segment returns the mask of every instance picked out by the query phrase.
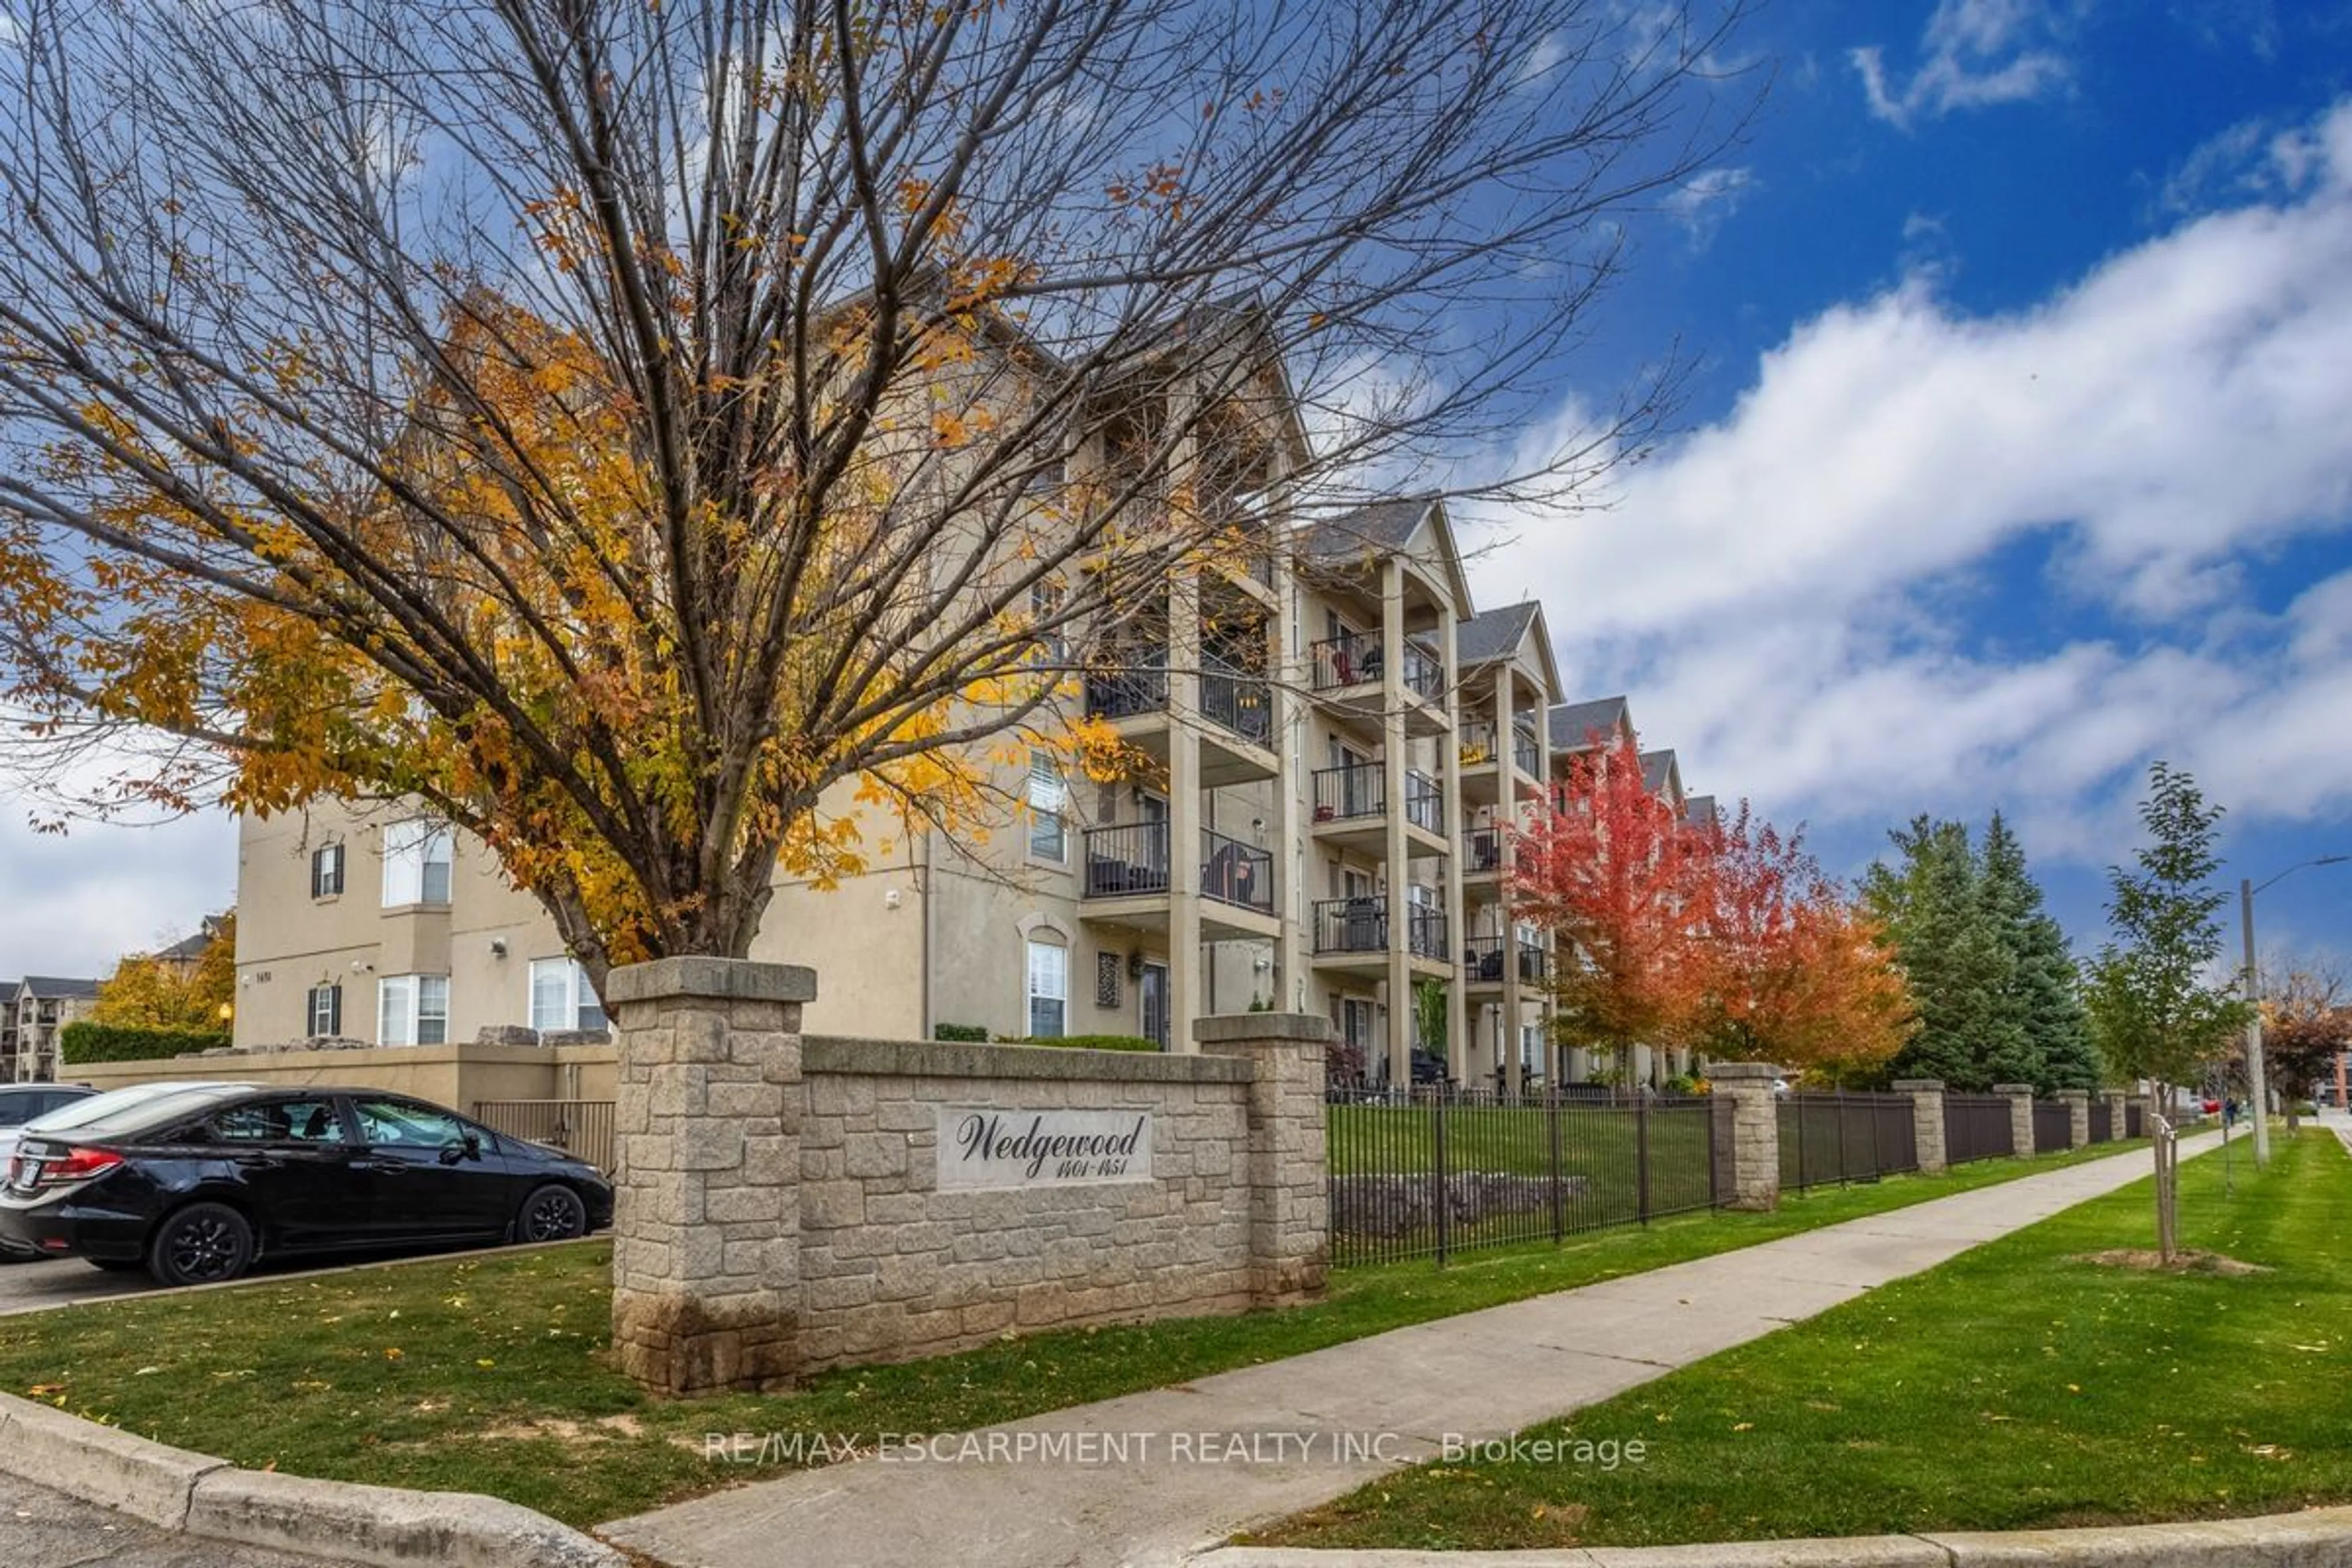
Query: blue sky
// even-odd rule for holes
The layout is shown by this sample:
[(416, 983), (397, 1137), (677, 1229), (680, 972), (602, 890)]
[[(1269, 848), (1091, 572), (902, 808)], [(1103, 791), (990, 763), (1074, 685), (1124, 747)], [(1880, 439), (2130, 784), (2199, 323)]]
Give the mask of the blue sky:
[[(1628, 691), (1647, 740), (1678, 747), (1691, 784), (1810, 825), (1826, 862), (1850, 874), (1880, 850), (1885, 827), (1920, 811), (1979, 819), (1999, 805), (2021, 829), (2060, 917), (2084, 945), (2098, 939), (2104, 869), (2137, 842), (2132, 811), (2149, 757), (2186, 765), (2228, 807), (2225, 877), (2264, 877), (2315, 855), (2352, 851), (2352, 4), (2327, 0), (1770, 0), (1741, 42), (1776, 81), (1747, 144), (1633, 226), (1633, 270), (1576, 361), (1559, 366), (1559, 421), (1570, 422), (1675, 340), (1698, 362), (1677, 438), (1619, 482), (1607, 512), (1509, 516), (1473, 573), (1483, 603), (1540, 595), (1577, 696)], [(235, 891), (235, 832), (224, 820), (35, 838), (0, 805), (0, 973), (102, 973), (118, 952), (184, 931)], [(2352, 967), (2352, 865), (2297, 872), (2262, 900), (2263, 944), (2332, 952)]]
[[(1513, 516), (1475, 575), (1487, 602), (1531, 589), (1548, 601), (1565, 674), (1586, 696), (1626, 689), (1647, 742), (1676, 746), (1694, 788), (1748, 797), (1776, 821), (1807, 820), (1827, 863), (1851, 874), (1882, 848), (1885, 827), (1921, 810), (1979, 821), (1998, 805), (2019, 826), (2060, 916), (2083, 946), (2099, 940), (2105, 868), (2137, 845), (2133, 808), (2150, 757), (2189, 767), (2225, 806), (2229, 885), (2352, 845), (2352, 5), (2258, 0), (1945, 0), (1936, 5), (1779, 0), (1759, 13), (1745, 42), (1778, 71), (1769, 103), (1745, 146), (1639, 228), (1633, 279), (1613, 304), (1602, 352), (1566, 381), (1560, 416), (1671, 337), (1701, 359), (1677, 438), (1621, 483), (1601, 517)], [(2352, 866), (2299, 871), (2260, 901), (2262, 943), (2352, 957)]]

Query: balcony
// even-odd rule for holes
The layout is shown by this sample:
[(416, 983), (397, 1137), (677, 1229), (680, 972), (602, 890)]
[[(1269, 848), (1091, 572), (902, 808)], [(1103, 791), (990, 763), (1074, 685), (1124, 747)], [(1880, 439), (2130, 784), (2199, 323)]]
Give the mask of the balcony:
[[(1390, 949), (1390, 919), (1385, 897), (1369, 895), (1316, 901), (1311, 911), (1314, 954), (1319, 967), (1375, 972), (1385, 965)], [(1444, 910), (1413, 903), (1406, 910), (1405, 952), (1419, 972), (1442, 973), (1448, 958), (1447, 927)]]
[[(1386, 657), (1383, 638), (1368, 634), (1348, 634), (1314, 642), (1309, 647), (1310, 689), (1329, 706), (1351, 717), (1375, 722), (1381, 717)], [(1408, 637), (1399, 668), (1400, 681), (1411, 700), (1404, 705), (1407, 730), (1413, 734), (1431, 734), (1445, 727), (1444, 663), (1434, 649)]]
[[(1318, 840), (1371, 854), (1381, 853), (1386, 840), (1388, 813), (1385, 764), (1375, 762), (1315, 770), (1312, 775), (1313, 833)], [(1445, 854), (1444, 791), (1438, 781), (1416, 771), (1407, 771), (1404, 782), (1404, 817), (1408, 829), (1408, 854), (1414, 857)]]
[(1536, 735), (1528, 730), (1515, 725), (1512, 739), (1512, 755), (1515, 767), (1523, 774), (1538, 783), (1539, 794), (1542, 776), (1541, 751)]
[(1464, 875), (1465, 879), (1497, 877), (1501, 874), (1503, 852), (1502, 831), (1497, 826), (1470, 828), (1464, 832)]
[[(1273, 693), (1269, 682), (1211, 655), (1204, 658), (1199, 685), (1202, 785), (1219, 787), (1274, 777), (1279, 767), (1273, 747)], [(1168, 761), (1170, 691), (1167, 650), (1163, 647), (1140, 651), (1129, 667), (1090, 673), (1084, 683), (1087, 715), (1114, 722), (1123, 740), (1163, 763)]]
[[(1463, 966), (1465, 982), (1469, 987), (1503, 986), (1511, 939), (1501, 936), (1469, 937), (1464, 941)], [(1522, 985), (1539, 986), (1549, 977), (1549, 954), (1540, 944), (1520, 937), (1517, 942), (1518, 980)]]
[[(1084, 834), (1081, 893), (1087, 917), (1155, 931), (1168, 930), (1168, 902), (1174, 879), (1168, 822), (1156, 821), (1087, 829)], [(1205, 940), (1234, 940), (1276, 935), (1273, 858), (1270, 851), (1203, 829), (1196, 888), (1203, 900), (1202, 926)]]

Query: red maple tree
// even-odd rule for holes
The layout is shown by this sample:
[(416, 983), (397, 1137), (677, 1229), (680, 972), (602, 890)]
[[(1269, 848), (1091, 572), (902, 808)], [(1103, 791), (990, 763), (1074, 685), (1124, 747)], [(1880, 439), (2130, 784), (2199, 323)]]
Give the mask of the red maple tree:
[(1570, 1045), (1613, 1050), (1635, 1044), (1679, 1044), (1697, 997), (1698, 966), (1693, 962), (1693, 918), (1706, 901), (1706, 837), (1644, 785), (1637, 741), (1629, 736), (1607, 744), (1596, 733), (1594, 748), (1574, 758), (1556, 806), (1517, 837), (1511, 895), (1513, 919), (1547, 929), (1555, 936), (1554, 992), (1560, 1039)]
[(1706, 851), (1708, 896), (1695, 924), (1697, 997), (1689, 1026), (1694, 1042), (1716, 1057), (1769, 1061), (1838, 1081), (1866, 1075), (1895, 1054), (1916, 1026), (1914, 1010), (1883, 930), (1848, 899), (1803, 847), (1801, 829), (1786, 835), (1753, 816), (1744, 801), (1733, 820), (1710, 828)]

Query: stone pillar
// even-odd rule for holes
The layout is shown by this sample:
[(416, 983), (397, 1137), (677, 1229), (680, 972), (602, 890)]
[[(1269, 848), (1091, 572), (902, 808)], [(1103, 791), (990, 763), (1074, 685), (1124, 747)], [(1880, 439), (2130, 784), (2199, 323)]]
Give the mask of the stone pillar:
[(652, 1393), (672, 1396), (782, 1390), (793, 1384), (799, 1361), (799, 1143), (802, 1110), (800, 1008), (815, 995), (815, 974), (809, 968), (705, 957), (678, 957), (615, 969), (605, 984), (617, 1027), (617, 1166), (611, 1341), (617, 1367)]
[(2125, 1091), (2114, 1088), (2101, 1090), (2101, 1097), (2107, 1105), (2109, 1115), (2110, 1140), (2122, 1142), (2127, 1135), (2127, 1104)]
[(2031, 1084), (1994, 1084), (1990, 1092), (2008, 1098), (2010, 1104), (2011, 1154), (2018, 1157), (2032, 1157), (2035, 1149), (2032, 1121), (2034, 1089)]
[(1909, 1095), (1912, 1100), (1915, 1140), (1919, 1172), (1924, 1174), (1942, 1174), (1948, 1170), (1945, 1110), (1945, 1083), (1938, 1079), (1903, 1079), (1893, 1082), (1894, 1092)]
[(2056, 1091), (2055, 1098), (2066, 1105), (2069, 1116), (2069, 1148), (2074, 1149), (2085, 1148), (2090, 1142), (2088, 1090), (2080, 1089), (2063, 1089)]
[(1726, 1207), (1763, 1212), (1777, 1209), (1780, 1196), (1779, 1121), (1773, 1081), (1781, 1076), (1779, 1068), (1763, 1063), (1727, 1062), (1716, 1064), (1711, 1073), (1713, 1155), (1719, 1195)]
[(1329, 1225), (1325, 1089), (1326, 1051), (1336, 1032), (1328, 1019), (1311, 1015), (1276, 1012), (1215, 1016), (1196, 1020), (1192, 1029), (1199, 1048), (1207, 1053), (1244, 1058), (1255, 1069), (1247, 1101), (1247, 1172), (1250, 1193), (1249, 1279), (1255, 1305), (1294, 1305), (1323, 1298), (1329, 1266)]

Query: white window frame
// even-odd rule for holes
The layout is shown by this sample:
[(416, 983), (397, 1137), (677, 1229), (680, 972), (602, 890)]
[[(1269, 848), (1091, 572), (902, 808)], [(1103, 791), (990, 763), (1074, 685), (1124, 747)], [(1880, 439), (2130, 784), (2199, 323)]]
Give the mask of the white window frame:
[[(583, 966), (568, 956), (531, 960), (529, 973), (529, 1026), (543, 1032), (606, 1029), (607, 1018)], [(550, 1022), (541, 1008), (541, 984), (543, 973), (562, 978), (562, 997), (558, 1012)]]
[(1068, 828), (1064, 816), (1068, 796), (1067, 784), (1049, 752), (1032, 748), (1026, 796), (1032, 814), (1028, 843), (1031, 858), (1056, 864), (1068, 863)]
[(379, 983), (378, 1045), (401, 1047), (446, 1044), (448, 1037), (449, 1009), (449, 979), (447, 975), (414, 973), (382, 977)]
[[(1033, 937), (1026, 943), (1024, 968), (1024, 1024), (1028, 1038), (1061, 1038), (1068, 1033), (1069, 1005), (1068, 970), (1069, 948), (1063, 942)], [(1040, 1004), (1049, 1004), (1060, 1009), (1050, 1032), (1038, 1029)]]
[(383, 830), (383, 907), (389, 909), (415, 905), (447, 906), (454, 876), (454, 831), (446, 824), (420, 817), (387, 824)]
[[(309, 1038), (338, 1038), (341, 1033), (342, 987), (339, 982), (329, 982), (311, 987), (308, 994), (308, 1020)], [(325, 1004), (327, 1016), (321, 1020), (321, 1002)]]
[(311, 896), (315, 900), (338, 897), (344, 891), (347, 858), (344, 844), (338, 842), (320, 846), (313, 850), (311, 858)]

